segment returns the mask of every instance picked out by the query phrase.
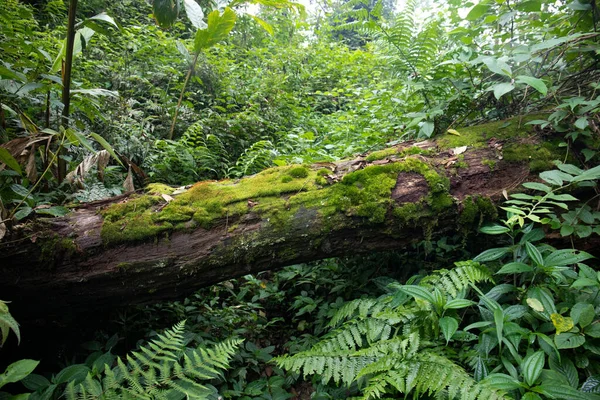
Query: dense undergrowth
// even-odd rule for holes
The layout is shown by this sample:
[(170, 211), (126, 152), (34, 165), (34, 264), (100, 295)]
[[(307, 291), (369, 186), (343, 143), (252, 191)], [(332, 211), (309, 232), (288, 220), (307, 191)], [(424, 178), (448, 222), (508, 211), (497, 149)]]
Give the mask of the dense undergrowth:
[[(379, 149), (403, 140), (441, 137), (447, 148), (470, 145), (461, 127), (536, 112), (539, 118), (531, 122), (546, 142), (540, 145), (506, 146), (502, 156), (509, 161), (522, 161), (522, 152), (531, 155), (530, 170), (540, 172), (538, 181), (526, 183), (499, 208), (496, 222), (472, 215), (479, 231), (427, 240), (401, 252), (293, 266), (208, 287), (181, 301), (115, 311), (75, 338), (51, 344), (40, 335), (32, 357), (43, 361), (0, 359), (6, 370), (0, 377), (1, 399), (144, 398), (148, 399), (217, 398), (248, 399), (433, 398), (594, 399), (600, 396), (600, 274), (596, 258), (575, 248), (600, 234), (598, 149), (600, 144), (597, 3), (586, 1), (520, 1), (442, 2), (429, 9), (409, 0), (399, 11), (386, 1), (321, 2), (307, 17), (300, 6), (286, 1), (253, 1), (256, 11), (238, 0), (228, 3), (182, 1), (178, 17), (170, 1), (122, 1), (80, 0), (78, 5), (73, 76), (66, 79), (64, 46), (69, 2), (8, 0), (0, 4), (0, 242), (16, 226), (43, 216), (60, 216), (79, 203), (102, 199), (157, 182), (180, 186), (200, 180), (234, 178), (257, 173), (268, 167), (330, 161)], [(1, 343), (14, 348), (22, 333), (7, 304), (0, 300)], [(70, 84), (70, 111), (64, 104), (63, 88)], [(552, 149), (564, 149), (564, 157), (556, 161)], [(372, 160), (388, 156), (385, 150), (370, 155)]]

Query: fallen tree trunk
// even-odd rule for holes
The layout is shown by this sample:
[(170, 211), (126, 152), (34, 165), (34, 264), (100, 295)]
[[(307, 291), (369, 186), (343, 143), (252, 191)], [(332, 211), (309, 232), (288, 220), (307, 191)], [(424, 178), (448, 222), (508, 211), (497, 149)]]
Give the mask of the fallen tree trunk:
[[(125, 196), (79, 207), (65, 217), (24, 224), (0, 244), (0, 298), (14, 302), (14, 307), (27, 307), (30, 312), (45, 313), (69, 307), (74, 310), (147, 302), (182, 297), (198, 288), (243, 275), (293, 264), (335, 256), (395, 249), (441, 234), (471, 230), (484, 218), (494, 218), (495, 209), (489, 198), (497, 199), (504, 189), (514, 188), (530, 176), (530, 163), (548, 161), (558, 156), (519, 120), (513, 120), (510, 128), (503, 131), (499, 122), (461, 131), (461, 137), (448, 136), (436, 142), (407, 143), (345, 161), (304, 166), (277, 167), (238, 181), (202, 182), (183, 190), (174, 191), (166, 186), (151, 185), (146, 195)], [(527, 155), (524, 146), (537, 151)], [(544, 157), (528, 158), (542, 153)]]

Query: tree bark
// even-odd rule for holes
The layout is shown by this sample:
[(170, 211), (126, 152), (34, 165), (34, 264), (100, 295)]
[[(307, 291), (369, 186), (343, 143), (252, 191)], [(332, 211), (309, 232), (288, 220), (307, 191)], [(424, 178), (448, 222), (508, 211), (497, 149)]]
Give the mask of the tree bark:
[[(525, 130), (503, 142), (494, 138), (484, 129), (471, 136), (416, 143), (404, 143), (392, 149), (334, 163), (324, 163), (308, 166), (278, 167), (238, 181), (200, 183), (177, 195), (127, 195), (78, 207), (65, 217), (33, 222), (21, 226), (0, 244), (0, 298), (14, 302), (11, 307), (27, 307), (30, 313), (51, 313), (68, 307), (73, 311), (180, 298), (201, 287), (243, 275), (323, 258), (384, 250), (396, 250), (413, 243), (446, 234), (473, 231), (484, 218), (494, 218), (494, 206), (486, 199), (499, 200), (503, 190), (511, 190), (530, 177), (529, 161), (504, 160), (502, 146), (519, 146), (525, 141), (530, 144), (538, 140)], [(466, 151), (454, 145), (462, 141), (473, 141)], [(282, 182), (280, 188), (273, 182)]]

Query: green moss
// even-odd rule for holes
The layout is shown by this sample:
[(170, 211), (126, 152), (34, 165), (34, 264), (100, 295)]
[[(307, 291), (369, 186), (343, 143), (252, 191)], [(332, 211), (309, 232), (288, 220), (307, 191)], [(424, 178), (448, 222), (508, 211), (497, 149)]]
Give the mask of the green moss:
[(158, 183), (150, 183), (145, 189), (146, 193), (158, 195), (163, 194), (171, 195), (173, 192), (177, 189), (170, 186), (164, 184)]
[(315, 179), (315, 183), (321, 186), (325, 186), (329, 183), (328, 182), (325, 178), (321, 176), (317, 176)]
[(56, 260), (62, 258), (68, 257), (72, 255), (77, 251), (77, 247), (73, 239), (67, 238), (63, 238), (55, 233), (51, 233), (46, 236), (40, 237), (37, 242), (40, 249), (40, 260), (50, 268), (53, 268)]
[(383, 159), (389, 156), (397, 154), (397, 149), (393, 148), (386, 148), (388, 149), (378, 150), (380, 151), (375, 151), (369, 154), (366, 159), (367, 162), (370, 162)]
[(469, 230), (474, 227), (478, 228), (484, 220), (491, 220), (496, 219), (498, 215), (496, 207), (489, 198), (480, 196), (467, 196), (462, 202), (462, 208), (459, 219), (459, 224), (462, 229)]
[[(251, 212), (256, 213), (276, 231), (284, 231), (290, 229), (308, 213), (318, 214), (323, 222), (313, 229), (338, 229), (337, 223), (349, 223), (343, 216), (363, 217), (372, 223), (383, 223), (388, 212), (397, 206), (390, 198), (400, 172), (413, 172), (423, 175), (431, 191), (422, 206), (432, 210), (442, 210), (452, 204), (452, 199), (448, 194), (449, 180), (419, 158), (409, 157), (401, 162), (370, 166), (348, 174), (339, 182), (328, 185), (323, 175), (332, 173), (327, 168), (315, 171), (303, 166), (272, 168), (250, 177), (237, 181), (204, 182), (196, 184), (167, 204), (161, 197), (148, 195), (132, 198), (125, 202), (114, 205), (103, 211), (105, 219), (102, 231), (102, 238), (106, 244), (134, 241), (152, 240), (176, 230), (182, 230), (199, 226), (206, 229), (213, 227), (215, 222), (226, 219), (234, 224), (240, 216)], [(307, 179), (282, 179), (292, 174)]]
[(283, 183), (287, 183), (293, 180), (294, 179), (290, 176), (288, 175), (281, 177), (281, 182)]
[(298, 166), (290, 169), (287, 173), (290, 176), (294, 178), (304, 178), (308, 177), (309, 172), (307, 168), (303, 166)]
[(492, 171), (495, 169), (496, 165), (496, 161), (491, 159), (484, 159), (483, 161), (482, 159), (482, 164), (486, 166)]
[(479, 148), (487, 146), (487, 141), (493, 137), (503, 140), (520, 137), (524, 137), (530, 135), (532, 131), (532, 125), (526, 125), (527, 122), (537, 119), (544, 118), (541, 114), (515, 117), (507, 120), (492, 122), (485, 124), (468, 127), (456, 128), (460, 136), (445, 134), (437, 140), (438, 147), (443, 150), (464, 146)]
[(411, 155), (422, 155), (427, 156), (432, 155), (435, 153), (434, 149), (423, 149), (417, 146), (411, 146), (399, 152), (399, 156), (403, 157)]
[(564, 158), (564, 150), (558, 147), (558, 143), (546, 141), (540, 144), (521, 143), (515, 142), (506, 144), (503, 149), (503, 159), (509, 162), (529, 162), (530, 171), (535, 172), (551, 169), (554, 167), (553, 160)]

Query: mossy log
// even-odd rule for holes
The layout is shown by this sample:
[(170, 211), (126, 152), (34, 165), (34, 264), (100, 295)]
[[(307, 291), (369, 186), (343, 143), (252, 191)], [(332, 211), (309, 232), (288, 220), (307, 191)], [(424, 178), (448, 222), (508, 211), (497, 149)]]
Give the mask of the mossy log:
[(496, 217), (493, 201), (499, 198), (503, 190), (511, 190), (530, 177), (532, 170), (547, 168), (552, 160), (560, 157), (559, 148), (542, 139), (522, 118), (460, 130), (461, 136), (446, 135), (437, 141), (412, 142), (340, 162), (276, 167), (237, 181), (202, 182), (179, 191), (162, 185), (151, 185), (143, 195), (130, 195), (78, 207), (65, 217), (23, 224), (0, 244), (0, 299), (13, 301), (14, 308), (26, 307), (32, 312), (45, 313), (67, 308), (74, 310), (148, 302), (185, 296), (198, 288), (247, 274), (328, 257), (394, 249), (447, 233), (473, 230), (483, 219)]

